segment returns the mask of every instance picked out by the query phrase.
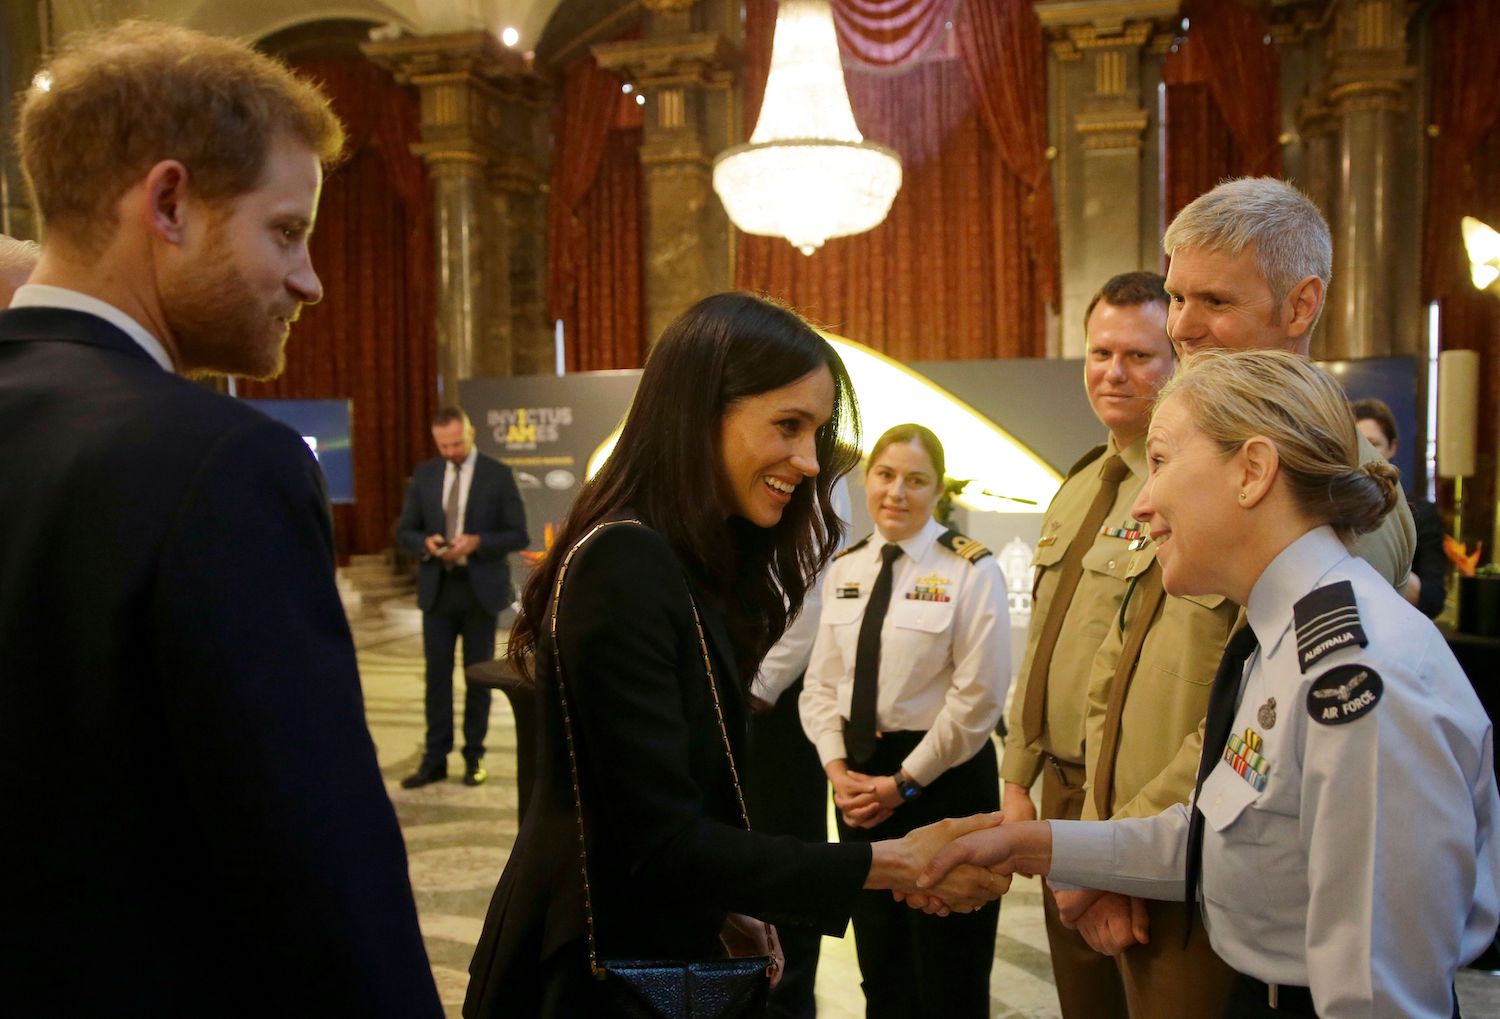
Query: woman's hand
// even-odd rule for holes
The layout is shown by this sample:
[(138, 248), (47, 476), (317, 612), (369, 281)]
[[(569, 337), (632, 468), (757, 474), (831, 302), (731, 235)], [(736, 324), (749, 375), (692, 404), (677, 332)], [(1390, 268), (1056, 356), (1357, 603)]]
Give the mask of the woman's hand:
[(944, 915), (952, 911), (968, 912), (999, 897), (1009, 888), (1009, 876), (980, 867), (955, 867), (928, 888), (917, 889), (916, 879), (929, 859), (956, 838), (1000, 823), (1002, 815), (995, 813), (947, 819), (916, 829), (901, 839), (872, 843), (872, 867), (864, 887), (891, 890), (897, 899), (929, 913)]
[(785, 957), (775, 927), (756, 918), (737, 913), (729, 913), (721, 926), (720, 939), (729, 958), (751, 958), (759, 956), (769, 956), (772, 960), (770, 971), (770, 981), (773, 988), (779, 983), (785, 969)]

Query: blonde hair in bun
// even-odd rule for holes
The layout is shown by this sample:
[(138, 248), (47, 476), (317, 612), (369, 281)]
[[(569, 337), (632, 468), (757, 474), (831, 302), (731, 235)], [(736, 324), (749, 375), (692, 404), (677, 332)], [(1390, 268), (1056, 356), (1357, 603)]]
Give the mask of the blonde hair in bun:
[(1188, 402), (1196, 427), (1228, 455), (1236, 451), (1251, 437), (1262, 436), (1277, 448), (1281, 474), (1298, 505), (1308, 517), (1332, 526), (1344, 538), (1376, 529), (1400, 498), (1400, 470), (1380, 459), (1361, 464), (1355, 422), (1343, 390), (1333, 378), (1303, 358), (1283, 350), (1239, 351), (1210, 350), (1194, 354), (1161, 392), (1158, 403), (1177, 393)]

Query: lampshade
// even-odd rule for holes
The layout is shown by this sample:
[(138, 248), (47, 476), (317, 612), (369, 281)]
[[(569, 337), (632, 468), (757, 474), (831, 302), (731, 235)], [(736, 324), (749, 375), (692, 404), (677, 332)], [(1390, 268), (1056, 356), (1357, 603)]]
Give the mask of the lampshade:
[(1500, 277), (1500, 233), (1476, 218), (1465, 216), (1461, 222), (1462, 233), (1470, 264), (1472, 282), (1476, 288), (1483, 290), (1491, 288)]
[(830, 4), (825, 0), (781, 0), (777, 17), (770, 69), (760, 114), (749, 143), (728, 149), (714, 161), (713, 185), (734, 224), (747, 233), (782, 237), (809, 255), (829, 238), (856, 234), (872, 229), (884, 220), (903, 180), (900, 159), (892, 150), (865, 141), (855, 122), (847, 94)]

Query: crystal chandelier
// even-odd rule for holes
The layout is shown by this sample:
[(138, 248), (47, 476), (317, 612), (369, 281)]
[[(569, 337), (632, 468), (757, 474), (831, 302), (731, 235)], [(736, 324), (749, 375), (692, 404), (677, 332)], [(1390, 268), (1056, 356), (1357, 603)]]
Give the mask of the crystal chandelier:
[(829, 238), (866, 232), (883, 222), (902, 183), (902, 166), (895, 151), (865, 141), (853, 118), (842, 69), (829, 0), (781, 0), (775, 26), (771, 64), (759, 118), (749, 143), (729, 148), (714, 161), (713, 185), (735, 225), (746, 233), (783, 237), (809, 256)]

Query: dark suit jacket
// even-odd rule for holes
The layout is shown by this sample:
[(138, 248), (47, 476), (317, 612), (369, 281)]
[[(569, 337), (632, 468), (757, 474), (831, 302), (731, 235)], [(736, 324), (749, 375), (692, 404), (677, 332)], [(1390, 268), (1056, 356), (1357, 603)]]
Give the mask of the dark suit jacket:
[(441, 1016), (407, 877), (405, 851), (367, 730), (351, 638), (334, 583), (330, 522), (320, 474), (300, 437), (251, 408), (163, 371), (128, 337), (98, 317), (57, 309), (25, 308), (0, 313), (0, 800), (6, 812), (0, 851), (0, 1014), (15, 1016)]
[[(602, 958), (711, 958), (717, 953), (717, 933), (726, 912), (739, 912), (778, 922), (801, 922), (840, 935), (871, 863), (866, 845), (813, 845), (743, 830), (680, 563), (658, 532), (628, 523), (603, 529), (572, 559), (558, 627), (579, 761), (594, 908)], [(584, 953), (585, 924), (575, 808), (550, 640), (543, 639), (537, 659), (538, 772), (528, 812), (490, 907), (473, 962), (465, 1017), (584, 1015), (591, 982)], [(710, 599), (696, 596), (710, 644), (725, 718), (737, 761), (742, 763), (747, 707), (720, 611)]]
[[(494, 458), (478, 452), (464, 515), (464, 531), (479, 536), (479, 548), (467, 557), (470, 584), (483, 609), (495, 615), (512, 602), (507, 554), (525, 548), (528, 543), (524, 507), (511, 470)], [(421, 560), (418, 578), (418, 604), (425, 612), (435, 604), (443, 571), (442, 560), (426, 556), (425, 540), (428, 535), (445, 533), (446, 523), (443, 501), (443, 482), (447, 461), (440, 457), (421, 462), (414, 472), (397, 526), (397, 539), (402, 546)]]

